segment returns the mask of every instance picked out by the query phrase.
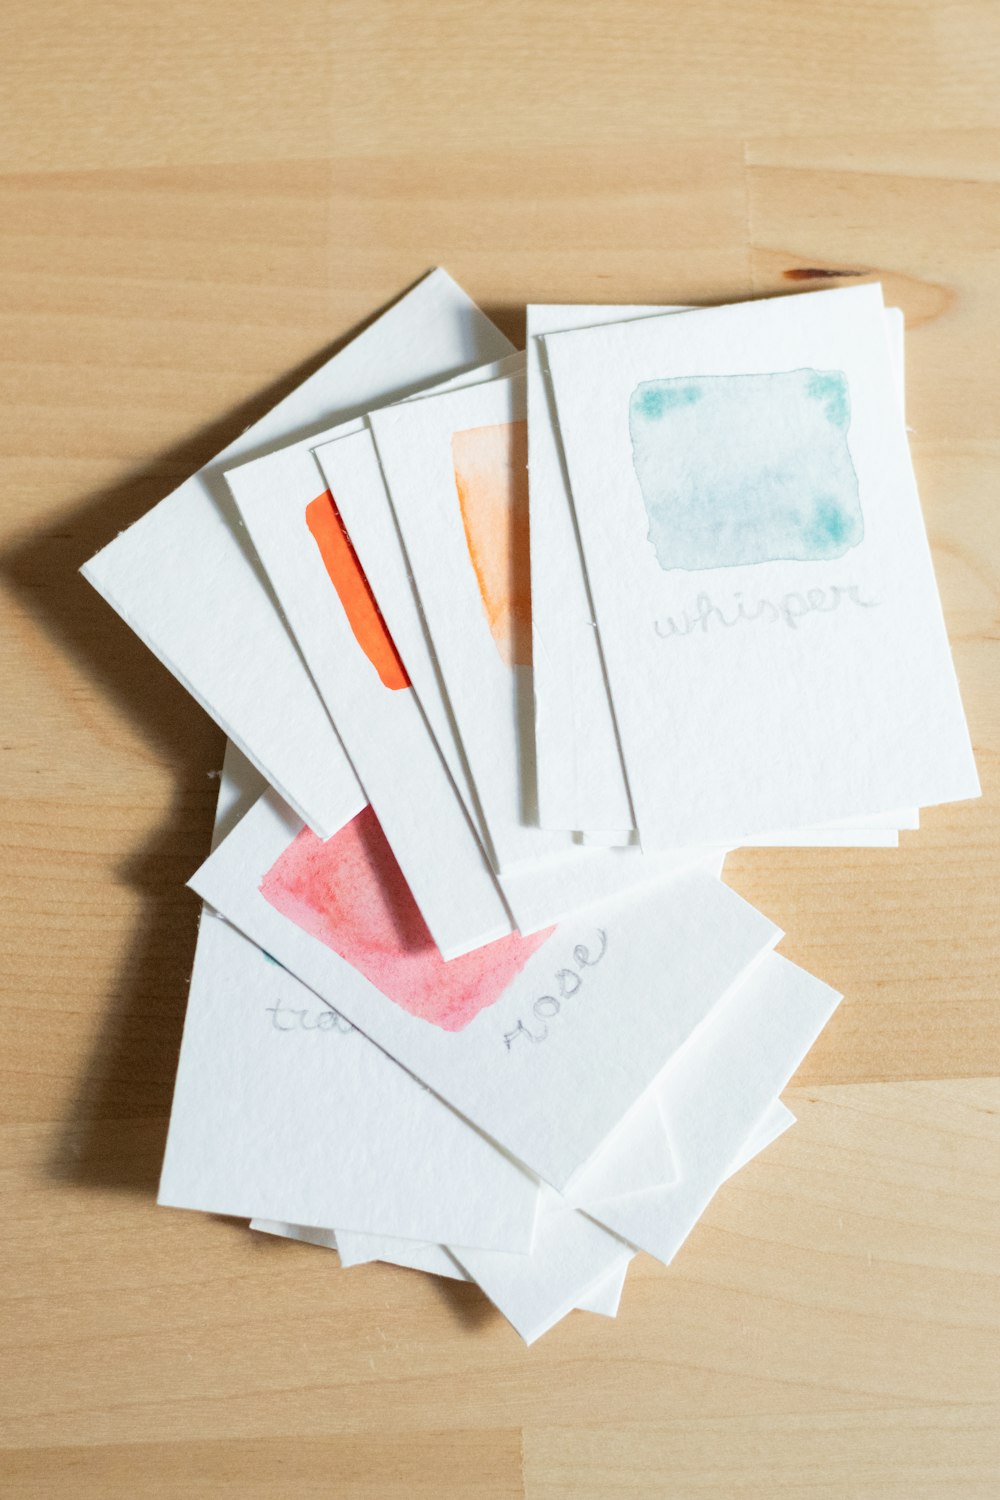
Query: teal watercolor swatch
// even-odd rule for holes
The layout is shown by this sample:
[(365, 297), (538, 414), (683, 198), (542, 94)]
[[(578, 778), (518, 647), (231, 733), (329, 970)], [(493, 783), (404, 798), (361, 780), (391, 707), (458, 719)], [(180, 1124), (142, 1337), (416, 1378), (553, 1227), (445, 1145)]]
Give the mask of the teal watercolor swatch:
[(862, 542), (864, 530), (857, 477), (846, 440), (851, 415), (848, 385), (844, 372), (801, 369), (782, 373), (663, 379), (641, 382), (631, 394), (629, 413), (633, 463), (649, 520), (648, 537), (661, 568), (693, 571), (782, 560), (831, 561)]

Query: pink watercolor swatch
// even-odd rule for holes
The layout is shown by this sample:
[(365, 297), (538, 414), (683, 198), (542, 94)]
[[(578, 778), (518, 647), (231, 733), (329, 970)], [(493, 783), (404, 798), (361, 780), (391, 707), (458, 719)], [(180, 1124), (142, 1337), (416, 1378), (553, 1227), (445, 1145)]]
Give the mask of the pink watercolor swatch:
[(276, 910), (345, 959), (384, 994), (406, 1011), (447, 1031), (460, 1031), (482, 1010), (496, 1002), (554, 928), (525, 938), (515, 933), (448, 962), (442, 959), (371, 808), (367, 807), (326, 843), (304, 827), (264, 876), (259, 891)]

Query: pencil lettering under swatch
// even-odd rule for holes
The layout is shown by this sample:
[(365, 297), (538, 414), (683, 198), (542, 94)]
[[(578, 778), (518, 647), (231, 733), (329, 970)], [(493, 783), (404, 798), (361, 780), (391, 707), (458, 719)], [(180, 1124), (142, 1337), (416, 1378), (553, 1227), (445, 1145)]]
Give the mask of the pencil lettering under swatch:
[(807, 589), (805, 593), (791, 592), (775, 600), (760, 598), (748, 607), (741, 592), (734, 593), (725, 606), (730, 610), (729, 616), (707, 593), (701, 592), (695, 600), (694, 612), (685, 609), (681, 613), (655, 619), (653, 624), (656, 635), (663, 639), (688, 636), (699, 629), (705, 635), (711, 626), (730, 628), (743, 624), (783, 622), (788, 628), (796, 629), (800, 620), (810, 613), (829, 613), (836, 610), (845, 599), (860, 608), (876, 608), (881, 601), (863, 598), (859, 586), (852, 584)]
[(532, 1012), (536, 1023), (540, 1023), (541, 1029), (530, 1030), (520, 1017), (514, 1029), (504, 1035), (505, 1046), (509, 1052), (514, 1041), (520, 1037), (524, 1037), (534, 1044), (547, 1039), (549, 1032), (547, 1022), (561, 1012), (563, 1002), (576, 996), (583, 986), (584, 971), (599, 964), (607, 951), (608, 941), (606, 930), (598, 930), (599, 951), (591, 957), (591, 951), (584, 943), (578, 943), (573, 949), (573, 958), (579, 968), (560, 968), (554, 976), (557, 994), (544, 994), (535, 999), (532, 1005)]
[(272, 1017), (272, 1029), (279, 1032), (306, 1031), (357, 1035), (356, 1028), (330, 1006), (317, 1009), (290, 1007), (279, 1000), (273, 1005), (265, 1007), (265, 1012)]

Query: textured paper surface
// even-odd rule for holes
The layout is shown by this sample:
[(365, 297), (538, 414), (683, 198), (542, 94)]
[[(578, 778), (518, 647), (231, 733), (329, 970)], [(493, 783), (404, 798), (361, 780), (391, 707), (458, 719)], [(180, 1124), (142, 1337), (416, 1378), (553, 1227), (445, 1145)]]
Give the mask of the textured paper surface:
[[(309, 914), (315, 867), (298, 889), (301, 906), (279, 910), (271, 884), (303, 830), (271, 794), (261, 799), (194, 877), (192, 885), (207, 901), (463, 1114), (545, 1180), (564, 1188), (639, 1100), (677, 1049), (747, 968), (774, 944), (779, 934), (774, 925), (709, 874), (697, 870), (671, 881), (668, 893), (645, 890), (566, 922), (536, 945), (512, 949), (502, 943), (473, 956), (468, 993), (463, 993), (465, 958), (448, 963), (447, 985), (426, 952), (403, 937), (399, 951), (388, 952), (380, 935), (366, 955), (363, 945), (369, 900), (353, 846), (344, 879), (310, 846), (306, 856), (319, 859), (319, 924)], [(378, 872), (380, 890), (392, 881), (384, 868)], [(349, 963), (332, 944), (352, 954)], [(404, 899), (393, 885), (392, 901)], [(355, 966), (364, 962), (370, 979)]]
[(321, 835), (334, 832), (329, 789), (345, 776), (345, 755), (301, 657), (278, 612), (243, 532), (222, 474), (235, 463), (316, 432), (451, 373), (509, 354), (513, 346), (443, 271), (436, 270), (212, 461), (86, 563), (82, 572), (291, 804)]
[(667, 306), (529, 305), (527, 309), (526, 384), (528, 431), (533, 670), (539, 825), (554, 830), (630, 830), (633, 820), (604, 671), (559, 437), (554, 401), (545, 376), (540, 335), (625, 321), (676, 310)]
[(620, 1126), (577, 1174), (564, 1196), (576, 1207), (590, 1208), (611, 1199), (670, 1185), (676, 1179), (677, 1173), (666, 1125), (659, 1102), (657, 1089), (652, 1087)]
[[(667, 1235), (684, 1237), (721, 1185), (794, 1123), (793, 1115), (774, 1097), (761, 1105), (757, 1084), (767, 1070), (785, 1081), (839, 997), (776, 955), (768, 955), (719, 1011), (719, 1020), (699, 1030), (655, 1089), (685, 1174), (668, 1188), (624, 1196), (586, 1214), (574, 1212), (568, 1199), (543, 1189), (533, 1251), (529, 1257), (500, 1253), (455, 1251), (457, 1258), (528, 1343), (535, 1341), (587, 1294), (583, 1289), (594, 1275), (624, 1274), (636, 1248), (664, 1247)], [(776, 1055), (759, 1059), (741, 1075), (728, 1062), (743, 1047), (763, 1044), (776, 1048)], [(726, 1089), (742, 1094), (734, 1105), (722, 1099)], [(700, 1041), (710, 1030), (715, 1040)], [(796, 1063), (788, 1061), (798, 1047)], [(762, 1024), (771, 1030), (765, 1039)]]
[(533, 1343), (609, 1277), (624, 1274), (636, 1251), (585, 1215), (577, 1212), (550, 1188), (544, 1187), (532, 1255), (521, 1256), (475, 1251), (456, 1251), (456, 1258), (528, 1344)]
[[(200, 928), (160, 1190), (160, 1202), (177, 1207), (319, 1225), (335, 1224), (421, 1239), (468, 1239), (475, 1243), (530, 1245), (536, 1194), (532, 1180), (314, 994), (227, 923), (206, 910)], [(220, 804), (229, 804), (235, 783), (260, 782), (230, 749)]]
[[(544, 1190), (535, 1244), (531, 1256), (456, 1251), (456, 1257), (529, 1345), (555, 1325), (573, 1306), (615, 1316), (634, 1251), (611, 1233), (595, 1234), (594, 1230), (603, 1227), (573, 1209), (567, 1200)], [(774, 1104), (726, 1175), (731, 1176), (794, 1123), (794, 1117), (779, 1103)], [(638, 1194), (620, 1201), (623, 1219), (630, 1212), (641, 1214), (647, 1194)], [(595, 1271), (600, 1279), (592, 1282)]]
[(580, 1297), (576, 1304), (577, 1310), (590, 1312), (611, 1318), (617, 1317), (626, 1280), (629, 1262), (622, 1262), (594, 1287)]
[(678, 1181), (666, 1189), (613, 1201), (594, 1211), (602, 1224), (663, 1262), (669, 1264), (721, 1185), (741, 1160), (746, 1142), (758, 1130), (775, 1129), (774, 1100), (787, 1084), (840, 1001), (838, 993), (775, 953), (770, 954), (713, 1014), (658, 1082), (658, 1093), (678, 1170)]
[[(880, 288), (868, 286), (712, 309), (547, 337), (545, 347), (633, 806), (643, 844), (655, 847), (708, 839), (745, 841), (757, 832), (863, 818), (886, 807), (923, 805), (977, 795), (978, 784), (944, 627), (894, 383)], [(805, 437), (816, 427), (838, 483), (822, 494)], [(812, 371), (790, 390), (768, 384), (772, 375)], [(773, 452), (760, 439), (765, 422), (773, 427)], [(740, 442), (734, 442), (735, 407), (741, 411)]]
[[(633, 819), (565, 467), (552, 393), (545, 375), (542, 336), (560, 331), (594, 327), (683, 310), (666, 306), (530, 305), (527, 310), (527, 390), (534, 704), (539, 823), (546, 828), (589, 830), (585, 843), (625, 845), (627, 834), (592, 831), (633, 829)], [(891, 829), (917, 827), (916, 816), (890, 814), (867, 829), (838, 828), (779, 832), (756, 838), (755, 843), (773, 846), (893, 847), (899, 843)], [(904, 323), (899, 309), (885, 310), (901, 409), (904, 389)]]
[[(536, 1288), (531, 1289), (527, 1266), (514, 1264), (513, 1269), (491, 1256), (484, 1261), (493, 1300), (501, 1311), (509, 1310), (531, 1331), (552, 1325), (581, 1282), (589, 1279), (591, 1266), (575, 1254), (577, 1227), (564, 1211), (549, 1223), (549, 1239)], [(314, 1229), (256, 1221), (251, 1227), (339, 1250), (344, 1266), (382, 1260), (452, 1278), (472, 1279), (445, 1247), (384, 1236)], [(572, 1306), (612, 1317), (616, 1317), (631, 1257), (621, 1256), (613, 1242), (608, 1243), (587, 1232), (582, 1241), (589, 1254), (609, 1257), (615, 1268), (589, 1290), (578, 1295)], [(777, 1100), (767, 1110), (727, 1170), (730, 1177), (794, 1124), (794, 1115)], [(567, 1232), (572, 1242), (568, 1254), (561, 1238)], [(553, 1265), (554, 1256), (559, 1255), (558, 1265)]]
[(768, 1109), (731, 1164), (727, 1174), (728, 1180), (793, 1126), (796, 1122), (795, 1116), (780, 1100), (776, 1100)]

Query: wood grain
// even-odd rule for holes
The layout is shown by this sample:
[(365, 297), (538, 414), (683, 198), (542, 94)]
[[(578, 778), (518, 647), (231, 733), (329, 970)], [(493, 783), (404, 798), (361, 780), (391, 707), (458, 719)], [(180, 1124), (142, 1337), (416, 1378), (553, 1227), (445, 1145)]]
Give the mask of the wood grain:
[[(4, 1020), (0, 1160), (5, 1196), (0, 1488), (11, 1495), (584, 1497), (985, 1498), (999, 1493), (997, 1341), (1000, 889), (1000, 374), (1000, 12), (991, 0), (846, 0), (576, 5), (228, 0), (33, 6), (12, 0), (4, 11), (6, 127), (0, 149), (1, 582), (5, 601), (2, 767)], [(577, 1313), (529, 1352), (475, 1291), (380, 1266), (340, 1273), (328, 1252), (253, 1236), (235, 1222), (157, 1210), (154, 1201), (198, 912), (183, 884), (206, 850), (222, 736), (75, 573), (83, 560), (264, 411), (431, 263), (442, 263), (518, 338), (526, 300), (718, 301), (878, 276), (907, 317), (908, 406), (918, 477), (986, 794), (982, 802), (931, 812), (898, 851), (754, 853), (732, 861), (729, 879), (788, 929), (784, 950), (845, 991), (846, 1001), (787, 1097), (801, 1123), (722, 1193), (671, 1270), (637, 1261), (616, 1324)]]

